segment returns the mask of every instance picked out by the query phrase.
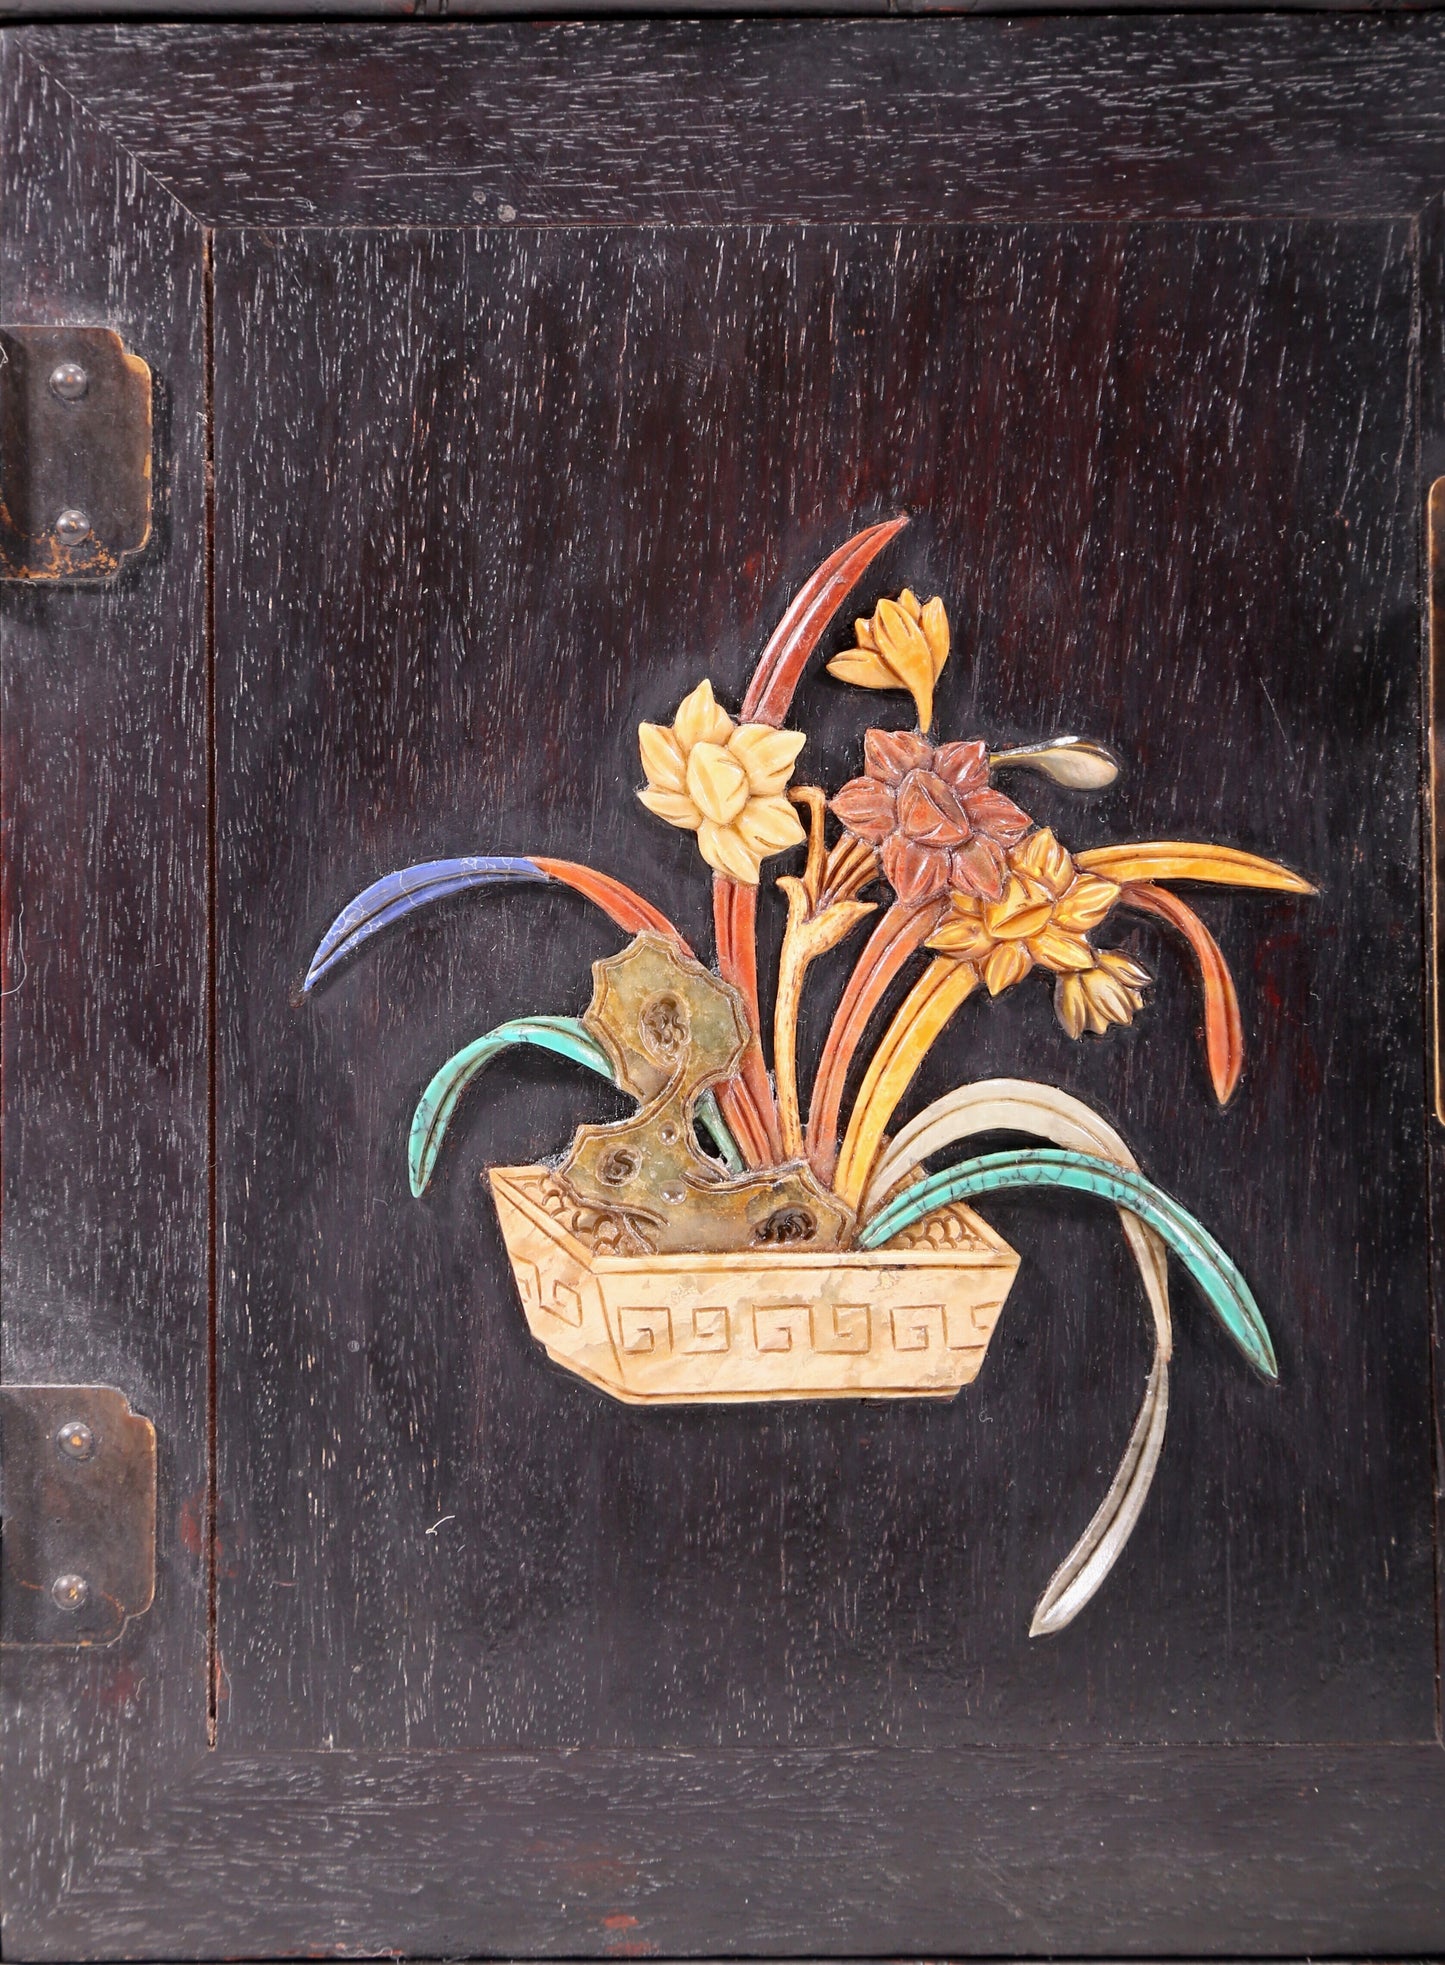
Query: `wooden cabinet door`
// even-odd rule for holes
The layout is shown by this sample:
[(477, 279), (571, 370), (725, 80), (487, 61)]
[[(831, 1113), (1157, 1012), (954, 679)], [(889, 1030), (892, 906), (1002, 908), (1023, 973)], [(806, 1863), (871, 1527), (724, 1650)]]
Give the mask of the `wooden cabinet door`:
[[(6, 32), (0, 320), (111, 326), (152, 371), (153, 538), (110, 584), (4, 587), (4, 1375), (8, 1385), (114, 1385), (157, 1428), (157, 1596), (113, 1643), (16, 1647), (4, 1656), (7, 1957), (1160, 1955), (1431, 1952), (1445, 1944), (1430, 1178), (1439, 1148), (1432, 1041), (1427, 499), (1444, 468), (1445, 22), (1428, 16), (13, 29)], [(792, 1067), (774, 1008), (808, 952)]]

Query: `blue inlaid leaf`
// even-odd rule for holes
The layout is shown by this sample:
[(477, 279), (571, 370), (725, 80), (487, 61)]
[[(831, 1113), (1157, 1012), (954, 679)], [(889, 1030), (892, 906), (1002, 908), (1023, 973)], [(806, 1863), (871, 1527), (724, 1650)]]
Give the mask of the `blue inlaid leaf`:
[(420, 864), (394, 872), (371, 884), (342, 910), (323, 936), (308, 970), (302, 989), (307, 992), (373, 935), (411, 913), (438, 900), (473, 888), (521, 882), (546, 883), (550, 876), (527, 858), (483, 856), (440, 860)]

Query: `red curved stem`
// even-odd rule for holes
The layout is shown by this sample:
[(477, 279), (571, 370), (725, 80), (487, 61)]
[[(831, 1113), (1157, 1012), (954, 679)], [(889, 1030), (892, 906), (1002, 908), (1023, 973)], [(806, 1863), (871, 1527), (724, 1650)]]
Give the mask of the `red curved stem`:
[(840, 1110), (849, 1068), (870, 1020), (905, 963), (934, 930), (948, 908), (947, 896), (923, 902), (895, 901), (877, 923), (854, 968), (834, 1016), (819, 1065), (810, 1106), (806, 1140), (808, 1157), (820, 1181), (830, 1183), (837, 1159)]
[[(741, 991), (745, 1002), (751, 1034), (738, 1074), (758, 1124), (748, 1129), (752, 1141), (739, 1140), (739, 1146), (752, 1166), (775, 1164), (782, 1159), (781, 1125), (759, 1038), (761, 1026), (756, 963), (756, 888), (719, 876), (714, 880), (714, 916), (721, 974)], [(749, 1144), (761, 1151), (762, 1157), (754, 1160)]]
[(872, 560), (909, 521), (906, 514), (861, 530), (833, 553), (813, 573), (790, 604), (761, 655), (742, 705), (740, 722), (782, 726), (803, 669), (832, 616)]
[[(741, 708), (740, 721), (781, 727), (806, 664), (836, 610), (871, 561), (909, 521), (902, 516), (864, 529), (831, 554), (813, 573), (790, 604), (761, 655)], [(744, 1156), (755, 1166), (778, 1160), (782, 1154), (780, 1121), (761, 1046), (756, 964), (756, 890), (718, 873), (714, 879), (714, 909), (719, 973), (743, 992), (755, 1035), (742, 1064), (740, 1077), (756, 1120), (756, 1127), (735, 1127)], [(753, 1159), (754, 1150), (764, 1150), (764, 1160)], [(725, 1115), (734, 1123), (725, 1099)]]
[(736, 1077), (714, 1087), (720, 1109), (744, 1161), (749, 1168), (763, 1168), (772, 1163), (773, 1158), (747, 1084), (742, 1077)]

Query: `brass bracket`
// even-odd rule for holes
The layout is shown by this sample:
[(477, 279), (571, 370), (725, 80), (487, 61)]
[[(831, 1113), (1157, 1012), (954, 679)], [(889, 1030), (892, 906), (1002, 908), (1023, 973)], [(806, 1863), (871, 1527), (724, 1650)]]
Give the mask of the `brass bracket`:
[(0, 578), (44, 582), (91, 582), (112, 579), (125, 559), (145, 547), (151, 532), (152, 446), (152, 383), (148, 364), (126, 350), (115, 331), (100, 327), (0, 325)]
[(156, 1435), (152, 1421), (134, 1414), (124, 1393), (107, 1386), (0, 1386), (0, 1514), (0, 1645), (106, 1645), (117, 1640), (129, 1619), (148, 1610), (154, 1596), (156, 1521)]
[(1440, 727), (1445, 708), (1445, 480), (1444, 476), (1433, 482), (1428, 496), (1426, 553), (1427, 671), (1427, 722), (1430, 819), (1429, 907), (1431, 1020), (1433, 1036), (1434, 1109), (1437, 1119), (1445, 1124), (1445, 999), (1445, 921), (1441, 921), (1445, 884), (1445, 734)]

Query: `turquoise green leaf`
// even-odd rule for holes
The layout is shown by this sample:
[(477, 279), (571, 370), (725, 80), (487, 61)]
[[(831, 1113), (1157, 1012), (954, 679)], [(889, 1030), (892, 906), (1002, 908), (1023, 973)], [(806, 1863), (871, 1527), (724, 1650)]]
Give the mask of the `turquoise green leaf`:
[[(421, 1197), (429, 1183), (448, 1128), (462, 1094), (490, 1061), (509, 1046), (532, 1045), (581, 1064), (616, 1084), (610, 1057), (577, 1017), (537, 1016), (506, 1021), (450, 1058), (432, 1078), (417, 1106), (409, 1137), (409, 1172), (412, 1195)], [(714, 1139), (721, 1156), (733, 1173), (743, 1171), (743, 1160), (710, 1090), (697, 1101), (697, 1115)]]
[(502, 1051), (514, 1045), (531, 1045), (579, 1063), (615, 1083), (612, 1061), (577, 1018), (540, 1016), (516, 1019), (502, 1024), (458, 1052), (445, 1063), (428, 1084), (416, 1108), (409, 1137), (409, 1172), (412, 1195), (421, 1197), (429, 1183), (448, 1126), (463, 1093), (488, 1063)]
[(1063, 1188), (1086, 1193), (1130, 1209), (1156, 1231), (1182, 1261), (1228, 1333), (1252, 1365), (1267, 1379), (1277, 1379), (1277, 1363), (1268, 1330), (1249, 1286), (1229, 1256), (1191, 1214), (1141, 1175), (1090, 1155), (1053, 1149), (1033, 1149), (984, 1156), (942, 1171), (908, 1188), (870, 1220), (858, 1239), (860, 1248), (878, 1248), (926, 1215), (954, 1200), (968, 1200), (990, 1192), (1039, 1186)]
[(714, 1093), (710, 1088), (702, 1093), (696, 1103), (696, 1116), (710, 1134), (720, 1155), (732, 1174), (740, 1174), (746, 1171), (744, 1160), (723, 1118)]

